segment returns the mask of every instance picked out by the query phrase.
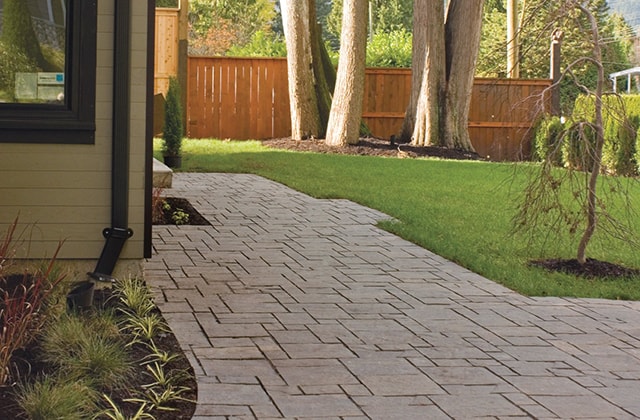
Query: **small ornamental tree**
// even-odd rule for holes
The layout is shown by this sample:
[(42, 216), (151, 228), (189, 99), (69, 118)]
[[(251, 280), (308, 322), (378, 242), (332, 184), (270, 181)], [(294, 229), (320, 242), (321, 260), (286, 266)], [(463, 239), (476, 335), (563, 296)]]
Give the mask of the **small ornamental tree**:
[(165, 107), (165, 120), (163, 132), (163, 154), (165, 157), (177, 157), (181, 156), (181, 150), (183, 135), (183, 112), (180, 100), (181, 96), (179, 83), (176, 78), (172, 77), (169, 82), (169, 86), (166, 98)]
[[(555, 134), (553, 143), (548, 142), (540, 169), (526, 187), (522, 203), (514, 220), (514, 230), (538, 234), (540, 230), (548, 231), (546, 238), (558, 238), (567, 233), (577, 243), (576, 262), (583, 268), (587, 262), (587, 248), (597, 229), (603, 235), (624, 240), (631, 245), (637, 245), (633, 226), (615, 218), (614, 205), (611, 195), (626, 192), (616, 177), (600, 177), (603, 167), (603, 152), (605, 141), (603, 113), (603, 100), (606, 81), (601, 46), (603, 41), (598, 30), (598, 21), (587, 7), (579, 0), (565, 0), (563, 12), (577, 21), (584, 16), (585, 29), (590, 31), (592, 43), (592, 55), (583, 57), (569, 64), (562, 75), (563, 79), (571, 80), (585, 92), (593, 102), (592, 117), (574, 114), (573, 118), (560, 133)], [(574, 75), (573, 70), (585, 65), (594, 67), (597, 74), (596, 90), (591, 90)], [(568, 163), (567, 169), (557, 169), (558, 153), (563, 153), (563, 160)], [(627, 211), (634, 210), (628, 206)], [(627, 205), (632, 201), (626, 200)]]

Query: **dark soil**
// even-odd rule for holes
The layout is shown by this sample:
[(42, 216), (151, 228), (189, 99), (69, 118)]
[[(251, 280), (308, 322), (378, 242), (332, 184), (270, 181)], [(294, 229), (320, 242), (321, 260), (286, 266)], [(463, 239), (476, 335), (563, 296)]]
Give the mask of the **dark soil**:
[(282, 138), (263, 140), (262, 143), (266, 146), (274, 148), (310, 152), (376, 156), (389, 157), (410, 158), (429, 157), (446, 159), (467, 160), (483, 160), (478, 154), (449, 148), (428, 146), (424, 147), (413, 146), (409, 144), (393, 144), (388, 140), (372, 137), (363, 138), (355, 145), (349, 145), (342, 147), (335, 147), (327, 145), (323, 140), (308, 140), (296, 141), (289, 138)]
[[(154, 225), (175, 225), (179, 224), (192, 225), (210, 225), (210, 222), (201, 215), (191, 204), (187, 199), (172, 197), (165, 197), (161, 199), (168, 204), (168, 208), (166, 205), (161, 211), (161, 214), (154, 214)], [(183, 223), (177, 223), (173, 216), (176, 211), (178, 211), (188, 214), (188, 219)]]
[(532, 261), (531, 265), (543, 268), (548, 270), (561, 272), (587, 278), (630, 278), (640, 276), (640, 270), (629, 268), (620, 265), (588, 258), (585, 264), (580, 264), (577, 259), (547, 259)]
[[(191, 419), (196, 408), (197, 386), (193, 369), (172, 332), (168, 332), (154, 338), (154, 342), (159, 349), (168, 353), (182, 356), (167, 364), (166, 371), (180, 371), (188, 373), (179, 385), (190, 389), (181, 395), (191, 401), (177, 401), (170, 404), (174, 411), (168, 411), (154, 410), (150, 412), (156, 420), (172, 420)], [(37, 340), (26, 348), (14, 353), (11, 365), (15, 373), (15, 377), (20, 377), (21, 381), (32, 380), (40, 376), (55, 373), (55, 368), (41, 361), (38, 355), (38, 345)], [(110, 397), (120, 408), (127, 418), (132, 418), (139, 407), (139, 404), (128, 403), (122, 400), (131, 397), (130, 390), (141, 389), (142, 385), (149, 384), (153, 381), (143, 368), (139, 368), (130, 379), (126, 389), (115, 390), (109, 392)], [(7, 419), (27, 419), (17, 405), (15, 398), (16, 385), (9, 385), (0, 387), (0, 407), (2, 411), (0, 418)], [(93, 308), (108, 307), (116, 300), (108, 300), (112, 290), (107, 288), (95, 290)], [(149, 348), (142, 345), (136, 345), (131, 347), (129, 355), (131, 361), (139, 361), (150, 354)]]

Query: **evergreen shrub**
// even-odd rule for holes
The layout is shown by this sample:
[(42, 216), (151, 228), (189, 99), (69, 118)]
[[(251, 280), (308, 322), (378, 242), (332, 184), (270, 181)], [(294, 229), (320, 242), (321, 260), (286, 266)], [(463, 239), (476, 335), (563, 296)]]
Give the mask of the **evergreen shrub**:
[(163, 132), (163, 152), (164, 156), (180, 156), (184, 131), (183, 128), (183, 112), (181, 102), (180, 84), (176, 78), (172, 77), (169, 82), (169, 86), (166, 97), (165, 108), (165, 122)]
[[(603, 170), (616, 175), (631, 176), (638, 174), (637, 165), (637, 134), (640, 123), (640, 95), (608, 95), (603, 97), (603, 117), (604, 141), (602, 160)], [(592, 122), (594, 117), (594, 96), (581, 95), (577, 98), (574, 106), (573, 119)]]
[(572, 168), (576, 170), (591, 171), (594, 165), (593, 152), (595, 149), (595, 131), (593, 125), (589, 122), (582, 120), (569, 122), (562, 148), (562, 153), (564, 166)]
[(562, 155), (560, 145), (562, 138), (564, 128), (560, 118), (557, 116), (546, 116), (537, 125), (533, 142), (533, 158), (537, 161), (543, 161), (549, 158), (554, 166), (562, 166)]

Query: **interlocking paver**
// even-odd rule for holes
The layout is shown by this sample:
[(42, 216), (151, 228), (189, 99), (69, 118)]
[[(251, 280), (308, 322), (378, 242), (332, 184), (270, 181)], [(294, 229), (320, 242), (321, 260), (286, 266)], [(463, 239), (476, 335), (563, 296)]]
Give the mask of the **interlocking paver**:
[(176, 173), (171, 194), (186, 198), (211, 222), (211, 226), (154, 226), (154, 256), (145, 264), (146, 276), (162, 311), (195, 369), (199, 385), (198, 407), (194, 419), (241, 418), (429, 419), (448, 418), (640, 418), (640, 302), (524, 297), (417, 246), (375, 227), (376, 222), (390, 217), (346, 200), (317, 200), (256, 175)]

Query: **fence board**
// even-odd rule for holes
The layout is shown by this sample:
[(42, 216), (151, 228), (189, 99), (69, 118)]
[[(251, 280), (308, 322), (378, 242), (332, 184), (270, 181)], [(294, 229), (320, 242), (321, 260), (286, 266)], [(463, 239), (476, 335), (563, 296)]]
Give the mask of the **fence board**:
[(176, 75), (178, 70), (178, 10), (170, 9), (156, 9), (155, 24), (156, 28), (155, 33), (155, 42), (154, 85), (154, 94), (160, 93), (166, 94), (168, 88), (169, 78)]
[[(290, 136), (290, 115), (286, 59), (211, 58), (189, 57), (188, 108), (188, 136), (194, 138), (260, 139)], [(529, 157), (531, 130), (542, 108), (541, 92), (550, 86), (550, 80), (494, 79), (476, 79), (473, 86), (469, 123), (469, 131), (473, 146), (479, 154), (495, 160), (517, 160)], [(411, 93), (411, 71), (407, 69), (370, 69), (366, 70), (363, 104), (363, 118), (374, 136), (387, 138), (400, 131)]]

